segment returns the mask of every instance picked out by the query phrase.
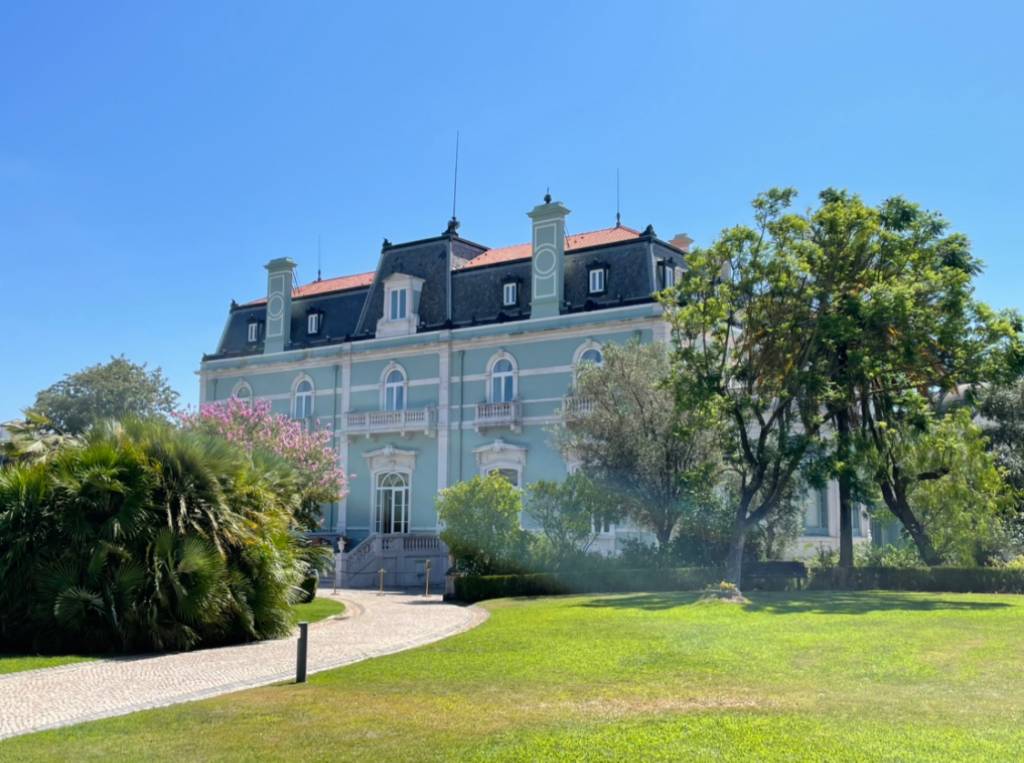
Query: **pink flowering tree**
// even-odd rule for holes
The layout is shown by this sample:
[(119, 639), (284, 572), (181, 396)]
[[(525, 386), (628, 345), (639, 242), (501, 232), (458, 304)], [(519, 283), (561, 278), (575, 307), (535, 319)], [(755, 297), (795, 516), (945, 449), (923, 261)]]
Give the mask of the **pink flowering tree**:
[(304, 529), (313, 530), (320, 525), (320, 504), (340, 501), (347, 493), (347, 482), (344, 472), (337, 464), (336, 455), (331, 445), (331, 431), (327, 429), (308, 429), (303, 423), (272, 412), (269, 401), (248, 401), (232, 398), (225, 401), (200, 405), (198, 412), (179, 412), (176, 417), (184, 428), (217, 435), (252, 452), (259, 451), (272, 454), (293, 466), (298, 482), (300, 508), (295, 517), (297, 524)]

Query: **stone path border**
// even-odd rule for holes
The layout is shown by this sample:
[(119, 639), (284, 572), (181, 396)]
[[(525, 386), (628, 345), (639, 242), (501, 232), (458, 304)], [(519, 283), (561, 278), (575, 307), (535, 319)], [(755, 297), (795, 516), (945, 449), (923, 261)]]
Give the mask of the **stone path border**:
[[(0, 739), (163, 706), (202, 699), (247, 688), (294, 680), (297, 639), (293, 636), (284, 639), (181, 653), (102, 660), (14, 673), (0, 677)], [(333, 594), (322, 588), (319, 596), (339, 599), (346, 604), (345, 614), (309, 625), (308, 673), (314, 673), (424, 645), (473, 628), (487, 619), (487, 610), (444, 603), (439, 596), (424, 597), (406, 594), (346, 590)]]

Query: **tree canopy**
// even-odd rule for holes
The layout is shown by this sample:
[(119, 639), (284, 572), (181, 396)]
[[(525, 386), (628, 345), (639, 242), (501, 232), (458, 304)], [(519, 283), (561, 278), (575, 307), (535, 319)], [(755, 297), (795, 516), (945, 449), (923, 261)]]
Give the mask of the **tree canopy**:
[(67, 375), (61, 380), (38, 393), (31, 410), (43, 416), (55, 430), (65, 434), (80, 434), (96, 422), (106, 419), (143, 418), (168, 418), (176, 408), (178, 397), (159, 368), (148, 371), (145, 364), (135, 364), (122, 355), (114, 357), (107, 363), (97, 364)]
[(569, 457), (577, 460), (585, 474), (615, 499), (623, 512), (654, 532), (660, 545), (668, 544), (682, 517), (707, 500), (719, 482), (720, 461), (715, 438), (715, 421), (704, 408), (677, 406), (669, 380), (670, 367), (665, 347), (633, 341), (621, 346), (605, 346), (602, 365), (585, 367), (579, 374), (572, 400), (578, 411), (568, 411), (568, 425), (559, 433), (560, 447)]

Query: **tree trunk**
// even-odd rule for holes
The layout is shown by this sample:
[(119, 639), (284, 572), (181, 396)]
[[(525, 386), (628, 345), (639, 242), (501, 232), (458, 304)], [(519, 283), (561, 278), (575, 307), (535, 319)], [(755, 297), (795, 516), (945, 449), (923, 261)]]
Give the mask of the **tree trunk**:
[(853, 564), (852, 492), (851, 457), (851, 436), (848, 410), (844, 408), (836, 413), (835, 419), (838, 439), (838, 454), (841, 466), (838, 476), (839, 490), (839, 567), (844, 568), (852, 568)]
[(922, 560), (929, 566), (937, 566), (942, 563), (942, 559), (936, 550), (927, 531), (917, 518), (910, 506), (906, 496), (906, 491), (897, 486), (895, 489), (884, 482), (881, 486), (881, 491), (886, 504), (890, 511), (901, 523), (915, 545)]
[(739, 590), (741, 586), (742, 568), (745, 543), (748, 530), (744, 521), (740, 520), (736, 522), (727, 557), (726, 574), (727, 581), (733, 583)]

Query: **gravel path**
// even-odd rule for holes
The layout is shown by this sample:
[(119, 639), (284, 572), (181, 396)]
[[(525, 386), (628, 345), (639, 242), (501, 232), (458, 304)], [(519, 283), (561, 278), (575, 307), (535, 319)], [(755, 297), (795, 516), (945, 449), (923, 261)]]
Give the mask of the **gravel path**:
[[(271, 683), (295, 680), (296, 637), (185, 653), (105, 660), (16, 673), (0, 677), (0, 739), (27, 733), (199, 699)], [(487, 618), (485, 610), (443, 603), (439, 596), (428, 597), (390, 593), (380, 596), (368, 591), (344, 590), (334, 594), (322, 589), (319, 596), (340, 598), (346, 605), (346, 614), (310, 625), (308, 671), (312, 673), (419, 646), (470, 629)]]

